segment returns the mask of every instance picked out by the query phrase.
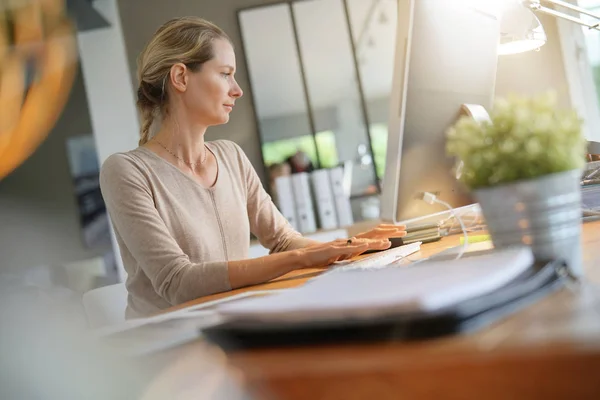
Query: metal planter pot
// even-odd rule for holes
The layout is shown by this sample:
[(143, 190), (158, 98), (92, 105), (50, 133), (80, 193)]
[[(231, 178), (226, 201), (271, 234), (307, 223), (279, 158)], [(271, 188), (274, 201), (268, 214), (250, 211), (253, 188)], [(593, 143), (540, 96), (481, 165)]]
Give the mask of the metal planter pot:
[(549, 175), (538, 178), (474, 190), (474, 196), (479, 203), (495, 248), (503, 248), (523, 244), (531, 246), (536, 259), (562, 259), (567, 262), (572, 274), (576, 276), (582, 276), (581, 227), (581, 191), (580, 186), (581, 170), (573, 170)]

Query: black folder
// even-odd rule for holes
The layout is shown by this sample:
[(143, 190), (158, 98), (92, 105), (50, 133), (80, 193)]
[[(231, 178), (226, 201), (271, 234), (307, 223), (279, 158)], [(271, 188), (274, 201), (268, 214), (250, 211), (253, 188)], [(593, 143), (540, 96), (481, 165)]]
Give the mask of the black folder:
[(563, 261), (537, 261), (515, 279), (502, 287), (486, 294), (460, 302), (448, 307), (431, 312), (400, 312), (368, 317), (349, 319), (345, 317), (311, 321), (259, 321), (238, 319), (226, 321), (220, 324), (203, 330), (203, 335), (210, 341), (227, 350), (266, 347), (295, 346), (334, 343), (425, 339), (473, 331), (482, 328), (527, 306), (558, 289), (564, 284), (567, 267)]

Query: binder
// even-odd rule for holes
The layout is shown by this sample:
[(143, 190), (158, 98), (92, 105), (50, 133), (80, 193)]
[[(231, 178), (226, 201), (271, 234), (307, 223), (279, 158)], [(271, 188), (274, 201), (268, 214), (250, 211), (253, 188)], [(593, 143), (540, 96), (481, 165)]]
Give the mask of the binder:
[(275, 188), (278, 208), (282, 214), (295, 230), (299, 230), (298, 220), (296, 213), (296, 203), (292, 187), (291, 177), (287, 175), (285, 176), (280, 176), (275, 179)]
[(334, 200), (338, 225), (340, 227), (346, 227), (351, 225), (354, 223), (353, 218), (352, 209), (349, 196), (344, 190), (344, 174), (343, 167), (336, 167), (329, 170), (331, 184)]
[(268, 320), (234, 318), (203, 330), (204, 337), (226, 350), (276, 346), (293, 346), (329, 343), (360, 342), (425, 339), (473, 331), (482, 328), (527, 306), (562, 287), (566, 279), (567, 266), (562, 260), (538, 260), (501, 287), (441, 308), (409, 312), (383, 310), (373, 314), (360, 314), (349, 316), (342, 313), (328, 318), (290, 318), (279, 320), (274, 319)]
[(316, 222), (312, 200), (309, 179), (309, 174), (305, 172), (291, 174), (292, 187), (296, 206), (296, 211), (298, 223), (298, 231), (303, 234), (312, 233), (317, 230)]
[(335, 204), (329, 176), (329, 172), (325, 169), (316, 170), (311, 173), (311, 179), (315, 201), (319, 219), (320, 228), (325, 229), (334, 229), (338, 227)]

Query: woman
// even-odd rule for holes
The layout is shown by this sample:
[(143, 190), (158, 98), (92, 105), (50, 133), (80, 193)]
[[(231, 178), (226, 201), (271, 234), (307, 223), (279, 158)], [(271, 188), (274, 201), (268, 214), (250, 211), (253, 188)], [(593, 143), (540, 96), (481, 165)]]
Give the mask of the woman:
[[(202, 19), (189, 17), (171, 20), (159, 28), (140, 56), (138, 70), (139, 87), (137, 104), (143, 118), (140, 146), (132, 151), (112, 155), (103, 164), (101, 172), (101, 188), (115, 231), (126, 271), (129, 295), (127, 317), (143, 316), (206, 295), (264, 282), (299, 268), (325, 266), (368, 250), (390, 248), (388, 237), (404, 235), (401, 227), (381, 227), (352, 239), (323, 243), (308, 240), (295, 231), (279, 212), (261, 185), (259, 178), (241, 148), (232, 142), (223, 140), (205, 142), (204, 137), (207, 127), (227, 123), (235, 102), (244, 94), (235, 80), (236, 60), (230, 40), (220, 28)], [(251, 231), (269, 251), (270, 255), (255, 259), (247, 259)], [(155, 120), (161, 124), (152, 136)]]

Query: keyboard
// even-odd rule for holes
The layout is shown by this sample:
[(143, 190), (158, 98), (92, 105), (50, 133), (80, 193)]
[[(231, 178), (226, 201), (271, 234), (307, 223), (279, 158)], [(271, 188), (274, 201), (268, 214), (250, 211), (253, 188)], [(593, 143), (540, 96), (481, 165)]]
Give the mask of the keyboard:
[(404, 258), (420, 250), (421, 242), (416, 242), (382, 251), (348, 263), (337, 266), (333, 266), (327, 273), (333, 273), (350, 271), (355, 270), (369, 270), (385, 268), (393, 266)]

